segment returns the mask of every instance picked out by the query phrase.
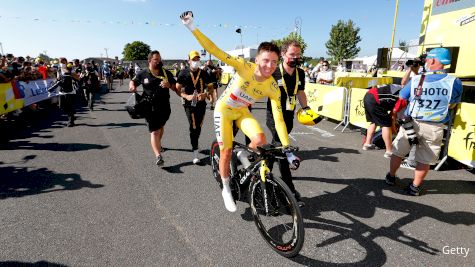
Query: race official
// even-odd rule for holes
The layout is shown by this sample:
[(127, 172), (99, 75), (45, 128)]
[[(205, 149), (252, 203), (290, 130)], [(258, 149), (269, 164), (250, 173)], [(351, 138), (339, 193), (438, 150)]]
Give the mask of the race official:
[(198, 51), (191, 51), (189, 54), (189, 60), (190, 68), (180, 71), (177, 78), (176, 88), (183, 100), (183, 104), (189, 124), (190, 139), (193, 152), (193, 163), (197, 165), (200, 161), (198, 157), (198, 143), (204, 118), (206, 111), (206, 100), (209, 94), (212, 94), (213, 86), (213, 82), (207, 72), (201, 69), (200, 54)]
[[(301, 51), (301, 47), (299, 43), (295, 41), (283, 42), (281, 49), (282, 62), (274, 72), (272, 75), (277, 82), (281, 92), (281, 104), (283, 111), (283, 116), (288, 134), (292, 131), (296, 105), (296, 101), (298, 98), (301, 107), (307, 107), (307, 98), (304, 91), (305, 87), (305, 73), (303, 69), (297, 67), (300, 63)], [(287, 159), (281, 159), (278, 162), (282, 178), (286, 183), (294, 194), (300, 206), (304, 205), (300, 198), (300, 194), (295, 188), (292, 179), (289, 163)], [(273, 117), (273, 113), (270, 100), (267, 101), (266, 123), (272, 134), (272, 142), (275, 144), (280, 144), (281, 142), (279, 138)]]

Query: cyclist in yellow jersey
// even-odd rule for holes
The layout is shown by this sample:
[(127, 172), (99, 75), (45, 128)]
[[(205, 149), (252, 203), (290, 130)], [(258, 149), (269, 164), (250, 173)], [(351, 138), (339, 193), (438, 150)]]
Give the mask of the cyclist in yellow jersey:
[(250, 147), (254, 148), (266, 144), (266, 139), (263, 131), (260, 125), (248, 110), (248, 106), (253, 104), (259, 99), (265, 97), (269, 97), (273, 112), (277, 133), (283, 146), (289, 146), (289, 141), (286, 126), (283, 118), (280, 97), (280, 90), (276, 82), (272, 77), (272, 73), (276, 70), (280, 53), (279, 49), (274, 43), (264, 42), (259, 45), (255, 64), (240, 58), (233, 57), (221, 50), (198, 29), (193, 25), (193, 13), (189, 11), (183, 13), (180, 17), (183, 23), (192, 33), (205, 50), (227, 64), (235, 68), (236, 73), (229, 83), (226, 89), (220, 97), (216, 105), (214, 113), (214, 120), (216, 136), (220, 146), (220, 157), (219, 168), (223, 183), (223, 189), (222, 194), (226, 209), (232, 212), (236, 211), (236, 207), (229, 188), (230, 162), (232, 152), (233, 138), (233, 131), (232, 126), (234, 120), (243, 133), (251, 139)]

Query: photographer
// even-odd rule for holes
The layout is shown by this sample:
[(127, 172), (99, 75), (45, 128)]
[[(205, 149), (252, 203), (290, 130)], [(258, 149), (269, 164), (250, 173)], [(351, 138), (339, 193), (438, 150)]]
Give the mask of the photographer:
[(402, 158), (410, 151), (412, 146), (415, 145), (415, 160), (417, 164), (415, 169), (413, 182), (407, 186), (407, 193), (414, 196), (420, 195), (420, 188), (429, 170), (431, 164), (434, 164), (438, 159), (441, 148), (445, 123), (449, 121), (448, 112), (448, 108), (454, 108), (461, 99), (462, 91), (462, 85), (459, 79), (449, 75), (444, 72), (444, 66), (451, 63), (450, 52), (445, 48), (434, 48), (428, 53), (424, 63), (426, 72), (415, 76), (405, 86), (400, 93), (400, 98), (404, 99), (408, 101), (408, 106), (405, 112), (405, 118), (400, 124), (401, 126), (398, 134), (393, 142), (393, 154), (391, 158), (390, 169), (385, 178), (386, 183), (390, 185), (396, 184), (397, 180), (396, 173), (401, 164)]

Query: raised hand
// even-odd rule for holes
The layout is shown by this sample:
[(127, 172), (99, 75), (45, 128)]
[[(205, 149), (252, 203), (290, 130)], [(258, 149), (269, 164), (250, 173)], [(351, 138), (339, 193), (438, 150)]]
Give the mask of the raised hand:
[(193, 12), (191, 11), (185, 11), (180, 15), (180, 19), (181, 19), (183, 24), (191, 31), (193, 31), (195, 28), (193, 21)]

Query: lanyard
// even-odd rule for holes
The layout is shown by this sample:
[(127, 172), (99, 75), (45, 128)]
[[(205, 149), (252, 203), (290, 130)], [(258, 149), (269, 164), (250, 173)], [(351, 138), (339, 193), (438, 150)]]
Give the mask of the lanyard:
[(150, 68), (150, 70), (149, 70), (152, 75), (153, 76), (159, 79), (166, 80), (164, 81), (168, 80), (168, 77), (166, 72), (163, 68), (163, 67), (161, 68), (164, 75), (165, 76), (161, 76), (153, 74), (153, 73)]
[[(199, 79), (201, 71), (201, 70), (200, 68), (197, 74), (196, 79), (194, 76), (192, 71), (190, 71), (190, 73), (192, 80), (194, 88), (196, 89), (196, 85)], [(202, 90), (203, 88), (202, 79), (200, 83), (201, 87), (200, 89)]]
[[(282, 75), (282, 81), (284, 89), (287, 95), (288, 96), (289, 96), (287, 88), (284, 77), (283, 64), (283, 62), (280, 66), (280, 70)], [(298, 70), (299, 69), (295, 68), (296, 76), (296, 80), (295, 84), (294, 93), (293, 95), (295, 96), (298, 88), (299, 77), (298, 74)]]

